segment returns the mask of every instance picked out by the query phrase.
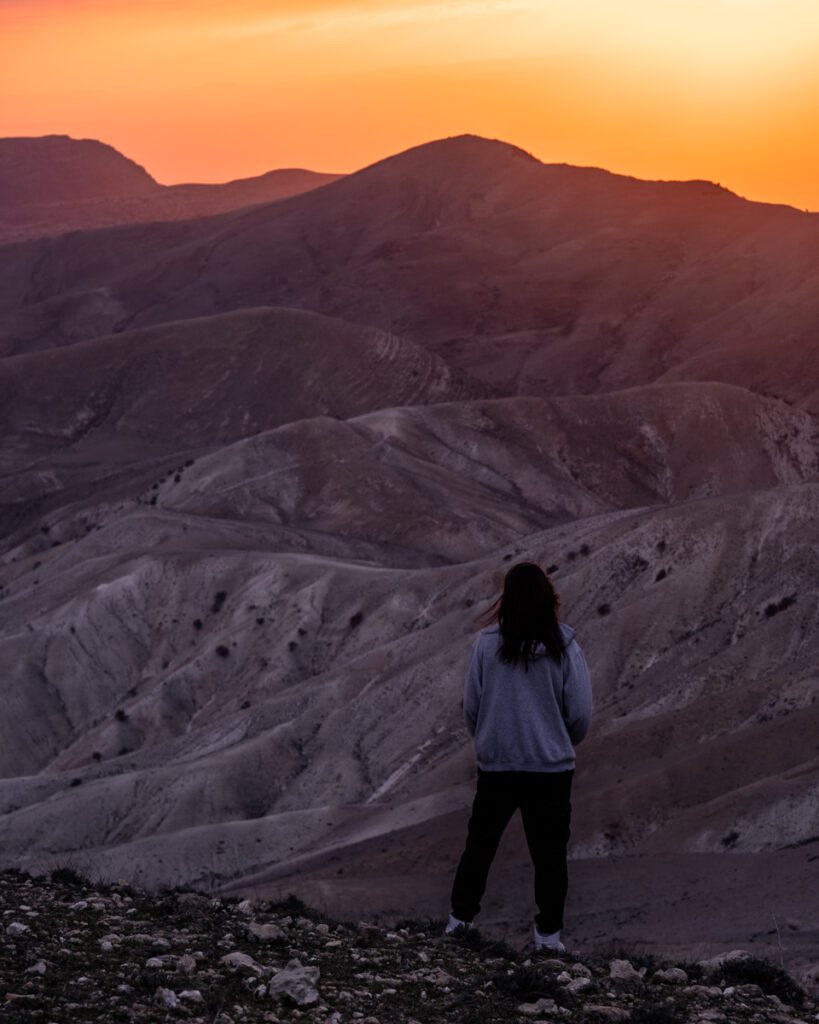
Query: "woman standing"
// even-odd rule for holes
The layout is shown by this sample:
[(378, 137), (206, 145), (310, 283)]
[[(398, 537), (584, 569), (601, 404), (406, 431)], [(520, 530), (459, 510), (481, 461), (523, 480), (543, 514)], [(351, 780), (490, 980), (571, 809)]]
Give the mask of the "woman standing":
[(487, 614), (486, 624), (475, 638), (466, 675), (463, 708), (467, 728), (474, 741), (478, 777), (465, 848), (458, 865), (451, 894), (451, 909), (445, 935), (468, 926), (479, 910), (490, 867), (501, 837), (515, 810), (519, 807), (535, 875), (535, 898), (534, 947), (565, 951), (560, 939), (567, 888), (567, 845), (570, 832), (570, 796), (575, 764), (574, 747), (584, 739), (591, 721), (592, 697), (588, 668), (572, 627), (558, 621), (559, 597), (541, 567), (529, 562), (516, 564), (506, 574), (502, 593)]

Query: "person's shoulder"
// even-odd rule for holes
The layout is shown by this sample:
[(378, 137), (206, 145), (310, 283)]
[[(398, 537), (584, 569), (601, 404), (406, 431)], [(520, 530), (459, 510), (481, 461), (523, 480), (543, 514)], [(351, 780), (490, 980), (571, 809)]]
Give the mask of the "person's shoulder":
[(577, 632), (575, 628), (562, 621), (558, 623), (565, 645), (567, 646), (575, 639)]
[(485, 642), (499, 636), (499, 628), (497, 624), (491, 624), (480, 629), (475, 638), (477, 643)]

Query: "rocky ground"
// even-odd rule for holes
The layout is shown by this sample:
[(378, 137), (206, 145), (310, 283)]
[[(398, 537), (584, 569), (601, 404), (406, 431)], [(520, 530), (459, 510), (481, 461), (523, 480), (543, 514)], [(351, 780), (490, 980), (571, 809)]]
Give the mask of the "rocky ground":
[(441, 921), (397, 921), (393, 929), (326, 918), (295, 899), (277, 903), (211, 897), (191, 890), (140, 891), (121, 883), (93, 886), (70, 869), (35, 877), (13, 870), (0, 873), (0, 1021), (54, 1024), (79, 1021), (186, 1020), (194, 1024), (306, 1021), (324, 1024), (441, 1021), (486, 1024), (503, 1021), (560, 1021), (570, 1024), (627, 1021), (637, 1024), (772, 1022), (787, 1024), (819, 1020), (819, 1004), (780, 968), (739, 950), (699, 963), (672, 964), (615, 950), (607, 957), (522, 951), (482, 938), (478, 931), (455, 939), (441, 936)]

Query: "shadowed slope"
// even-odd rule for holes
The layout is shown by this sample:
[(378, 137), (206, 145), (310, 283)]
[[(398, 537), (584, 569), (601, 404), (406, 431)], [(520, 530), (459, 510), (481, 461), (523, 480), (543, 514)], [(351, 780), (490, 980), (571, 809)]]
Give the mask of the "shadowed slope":
[(317, 173), (300, 169), (277, 169), (257, 176), (216, 184), (189, 183), (167, 186), (159, 184), (142, 168), (107, 145), (91, 139), (76, 140), (66, 136), (55, 135), (41, 137), (0, 139), (0, 244), (120, 224), (184, 219), (204, 216), (294, 195), (336, 180), (339, 175)]
[(0, 250), (0, 344), (6, 351), (60, 344), (120, 329), (262, 303), (305, 307), (397, 332), (441, 352), (447, 360), (518, 393), (610, 390), (663, 378), (719, 379), (815, 405), (816, 385), (802, 370), (816, 355), (819, 220), (789, 207), (749, 202), (704, 182), (645, 182), (594, 169), (542, 164), (514, 147), (469, 135), (415, 147), (318, 190), (269, 206), (195, 222), (88, 233)]

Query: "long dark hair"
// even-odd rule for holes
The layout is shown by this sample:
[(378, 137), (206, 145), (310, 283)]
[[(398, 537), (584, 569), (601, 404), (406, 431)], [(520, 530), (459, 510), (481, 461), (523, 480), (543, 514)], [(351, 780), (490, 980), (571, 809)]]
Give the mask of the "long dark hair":
[(543, 656), (535, 651), (538, 642), (542, 643), (550, 657), (559, 663), (565, 651), (565, 645), (558, 621), (560, 599), (550, 579), (536, 563), (522, 562), (511, 567), (506, 573), (502, 592), (480, 621), (483, 627), (497, 621), (501, 636), (501, 642), (497, 654), (501, 661), (515, 665), (521, 660), (527, 672), (529, 661)]

